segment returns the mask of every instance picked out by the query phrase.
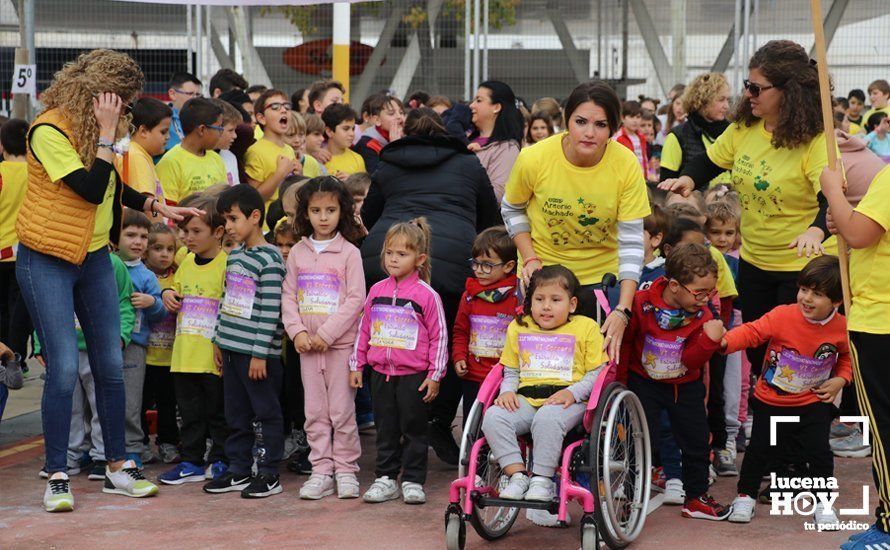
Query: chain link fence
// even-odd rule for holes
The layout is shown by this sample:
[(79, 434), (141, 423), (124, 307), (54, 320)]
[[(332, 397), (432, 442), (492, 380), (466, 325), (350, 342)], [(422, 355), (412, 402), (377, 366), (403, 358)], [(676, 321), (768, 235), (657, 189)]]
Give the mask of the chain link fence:
[[(385, 88), (404, 94), (418, 89), (463, 100), (474, 80), (497, 79), (507, 82), (529, 103), (545, 95), (563, 99), (577, 82), (596, 76), (610, 80), (624, 97), (648, 96), (661, 99), (675, 83), (688, 81), (696, 74), (714, 69), (725, 72), (739, 91), (747, 58), (762, 44), (773, 38), (787, 38), (812, 47), (810, 0), (481, 0), (478, 34), (474, 19), (474, 0), (389, 0), (351, 4), (351, 102), (358, 105), (366, 94)], [(269, 83), (290, 92), (331, 75), (332, 6), (236, 8), (121, 2), (109, 0), (31, 0), (33, 7), (38, 99), (56, 71), (83, 50), (102, 47), (126, 51), (139, 62), (146, 74), (146, 93), (164, 98), (168, 77), (175, 71), (192, 70), (206, 83), (219, 67), (230, 67), (245, 74), (252, 83)], [(890, 18), (887, 0), (822, 0), (829, 43), (828, 57), (838, 96), (853, 88), (865, 89), (872, 80), (890, 77)], [(0, 0), (0, 75), (1, 110), (8, 111), (15, 48), (22, 42), (17, 0)]]

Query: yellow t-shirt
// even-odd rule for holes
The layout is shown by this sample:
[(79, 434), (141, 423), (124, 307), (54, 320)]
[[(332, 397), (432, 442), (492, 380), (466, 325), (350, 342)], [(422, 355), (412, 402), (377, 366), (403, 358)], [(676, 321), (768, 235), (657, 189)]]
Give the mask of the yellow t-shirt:
[(212, 340), (216, 327), (220, 302), (224, 292), (227, 257), (226, 253), (222, 251), (208, 264), (202, 265), (196, 264), (194, 254), (190, 253), (175, 274), (172, 288), (183, 297), (182, 307), (177, 316), (175, 340), (172, 349), (171, 372), (220, 374), (214, 362)]
[(852, 305), (847, 320), (848, 330), (879, 334), (890, 334), (890, 265), (890, 198), (890, 164), (877, 174), (864, 197), (855, 210), (879, 224), (886, 231), (877, 243), (868, 248), (851, 250), (850, 258), (850, 274)]
[(618, 273), (617, 223), (644, 218), (650, 213), (646, 184), (635, 154), (620, 143), (608, 141), (603, 158), (596, 166), (584, 168), (573, 165), (565, 157), (562, 148), (564, 133), (552, 136), (522, 150), (514, 165), (505, 189), (504, 200), (513, 205), (527, 204), (526, 211), (531, 227), (531, 237), (535, 252), (545, 265), (561, 264), (573, 271), (583, 285), (600, 283), (605, 272)]
[(165, 199), (177, 203), (192, 193), (199, 192), (215, 184), (227, 182), (227, 174), (224, 162), (218, 153), (211, 151), (206, 151), (204, 156), (198, 156), (187, 151), (180, 144), (167, 151), (157, 165), (156, 169)]
[(304, 155), (302, 159), (303, 171), (303, 176), (305, 177), (312, 178), (320, 176), (323, 174), (321, 166), (315, 158), (309, 155)]
[[(296, 155), (291, 146), (286, 144), (279, 146), (268, 140), (260, 139), (248, 148), (244, 156), (245, 170), (246, 175), (252, 180), (262, 183), (276, 172), (279, 155), (291, 159), (296, 159)], [(280, 196), (277, 186), (274, 193), (265, 203), (267, 212), (269, 205)]]
[[(146, 364), (154, 366), (170, 366), (172, 357), (173, 344), (175, 339), (176, 321), (177, 316), (173, 314), (168, 313), (162, 321), (157, 323), (152, 324), (147, 347), (146, 358)], [(172, 271), (165, 276), (157, 276), (159, 284), (162, 291), (168, 288), (174, 288), (175, 277)]]
[(717, 283), (718, 296), (722, 299), (724, 298), (737, 297), (738, 293), (733, 276), (723, 254), (713, 246), (709, 246), (708, 249), (718, 268)]
[[(683, 160), (683, 151), (675, 134), (669, 133), (664, 142), (661, 154), (660, 167), (673, 171), (679, 171)], [(731, 179), (730, 173), (727, 171), (720, 174), (711, 180), (710, 185), (715, 185), (723, 183), (730, 183)], [(702, 141), (705, 146), (706, 150), (714, 143), (704, 134), (702, 134)]]
[[(520, 376), (519, 388), (542, 385), (568, 386), (581, 380), (587, 372), (596, 370), (608, 361), (608, 357), (603, 350), (603, 337), (595, 321), (585, 316), (573, 315), (565, 325), (551, 330), (541, 329), (528, 314), (523, 319), (527, 326), (523, 327), (515, 320), (508, 326), (505, 345), (499, 362), (506, 368), (518, 369)], [(542, 405), (545, 399), (528, 399), (529, 403), (536, 407)]]
[(324, 165), (330, 175), (335, 175), (339, 171), (343, 172), (349, 175), (366, 171), (366, 169), (363, 158), (352, 150), (346, 149), (340, 154), (334, 156)]
[[(870, 116), (878, 112), (883, 112), (889, 116), (890, 116), (890, 104), (884, 107), (879, 109), (871, 109), (863, 115), (861, 129), (865, 132), (865, 126), (868, 122)], [(851, 134), (852, 132), (852, 126), (851, 128)]]
[(151, 195), (163, 201), (164, 194), (155, 167), (152, 157), (138, 143), (131, 141), (129, 145), (129, 149), (126, 157), (128, 164), (125, 171), (123, 166), (124, 156), (115, 156), (115, 165), (120, 174), (127, 174), (126, 183), (135, 190), (141, 193)]
[(742, 207), (741, 224), (743, 236), (740, 254), (742, 259), (763, 270), (783, 272), (798, 271), (806, 265), (808, 257), (798, 257), (796, 249), (789, 249), (788, 245), (811, 225), (818, 211), (817, 194), (820, 190), (819, 177), (828, 160), (824, 134), (820, 134), (807, 144), (791, 149), (776, 149), (771, 145), (772, 134), (766, 131), (762, 120), (749, 127), (732, 123), (706, 152), (713, 163), (732, 172), (732, 184), (739, 195)]
[[(49, 125), (40, 125), (31, 133), (30, 146), (53, 182), (58, 182), (68, 175), (84, 166), (77, 152), (64, 134)], [(91, 242), (88, 248), (88, 252), (94, 252), (107, 246), (110, 239), (110, 233), (113, 223), (113, 206), (116, 178), (116, 172), (112, 170), (102, 202), (97, 207)]]
[(189, 253), (188, 248), (182, 245), (176, 252), (174, 256), (174, 265), (179, 266), (183, 264), (185, 260)]
[[(23, 201), (28, 184), (27, 163), (23, 162), (3, 161), (0, 165), (0, 178), (2, 182), (0, 186), (0, 250), (13, 247), (19, 243), (15, 228), (18, 212)], [(8, 262), (15, 261), (15, 254), (7, 258), (0, 260), (0, 262)]]

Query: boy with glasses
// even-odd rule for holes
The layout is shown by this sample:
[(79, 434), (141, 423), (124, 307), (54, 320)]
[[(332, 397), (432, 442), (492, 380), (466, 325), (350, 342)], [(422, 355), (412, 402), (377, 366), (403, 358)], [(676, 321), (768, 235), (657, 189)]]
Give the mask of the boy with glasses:
[(170, 100), (170, 106), (173, 111), (170, 128), (170, 137), (166, 145), (166, 150), (170, 150), (176, 145), (181, 142), (185, 135), (183, 132), (179, 114), (186, 102), (197, 97), (201, 97), (202, 83), (198, 78), (191, 74), (186, 72), (173, 73), (168, 85), (168, 96)]
[(210, 100), (203, 98), (194, 98), (185, 103), (180, 113), (180, 119), (185, 136), (181, 143), (169, 150), (157, 165), (157, 172), (166, 202), (174, 205), (190, 194), (202, 191), (215, 184), (228, 182), (225, 164), (220, 155), (213, 150), (217, 145), (224, 130), (222, 123), (222, 109)]

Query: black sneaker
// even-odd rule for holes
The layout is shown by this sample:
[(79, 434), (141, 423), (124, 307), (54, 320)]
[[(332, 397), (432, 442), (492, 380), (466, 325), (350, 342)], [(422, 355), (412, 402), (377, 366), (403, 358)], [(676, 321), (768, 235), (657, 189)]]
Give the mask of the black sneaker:
[(88, 480), (101, 481), (105, 480), (107, 462), (105, 461), (97, 460), (93, 462), (93, 465), (88, 476)]
[(287, 470), (298, 474), (309, 475), (312, 473), (312, 465), (308, 458), (308, 452), (298, 451), (287, 465)]
[(250, 482), (241, 492), (241, 498), (263, 498), (283, 492), (283, 489), (279, 481), (279, 476), (276, 474), (261, 473), (256, 476), (250, 478)]
[(251, 481), (250, 475), (238, 475), (228, 471), (219, 478), (210, 481), (202, 487), (205, 492), (214, 494), (227, 492), (240, 491), (248, 487)]
[(428, 436), (430, 445), (439, 459), (449, 465), (457, 465), (459, 461), (459, 456), (460, 450), (455, 441), (450, 426), (444, 426), (438, 422), (431, 420), (428, 424)]

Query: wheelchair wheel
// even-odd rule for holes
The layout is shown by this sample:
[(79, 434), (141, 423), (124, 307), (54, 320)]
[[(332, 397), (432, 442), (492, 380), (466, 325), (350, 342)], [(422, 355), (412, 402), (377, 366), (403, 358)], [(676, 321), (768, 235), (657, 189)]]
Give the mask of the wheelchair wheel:
[(457, 514), (449, 514), (446, 520), (446, 546), (447, 550), (464, 550), (466, 539), (466, 525), (463, 519)]
[(600, 541), (597, 526), (594, 518), (586, 515), (582, 518), (581, 527), (581, 550), (600, 550)]
[(649, 474), (651, 453), (648, 429), (642, 407), (637, 396), (616, 382), (609, 385), (601, 395), (590, 437), (595, 438), (590, 445), (597, 487), (592, 492), (596, 500), (595, 515), (600, 535), (609, 548), (617, 549), (625, 547), (636, 539), (643, 528), (648, 508), (648, 501), (651, 479)]
[[(487, 540), (495, 540), (505, 535), (516, 521), (520, 509), (513, 507), (493, 507), (479, 508), (474, 506), (469, 518), (471, 524), (479, 536)], [(469, 463), (471, 451), (474, 444), (482, 435), (481, 424), (482, 426), (483, 406), (477, 401), (472, 408), (462, 434), (459, 467), (459, 477), (465, 476)], [(477, 485), (484, 487), (490, 486), (500, 488), (505, 481), (503, 473), (497, 461), (491, 456), (489, 447), (485, 444), (480, 450), (477, 459)]]

